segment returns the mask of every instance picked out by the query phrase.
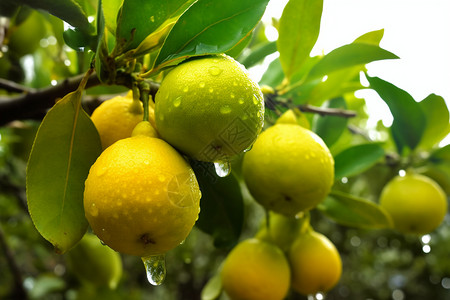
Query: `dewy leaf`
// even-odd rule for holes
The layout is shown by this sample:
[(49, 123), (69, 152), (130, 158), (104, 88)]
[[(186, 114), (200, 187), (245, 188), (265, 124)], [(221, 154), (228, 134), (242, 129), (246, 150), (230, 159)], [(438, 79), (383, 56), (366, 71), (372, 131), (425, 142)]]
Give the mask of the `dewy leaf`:
[(375, 45), (360, 43), (351, 43), (353, 44), (348, 44), (335, 49), (323, 57), (311, 70), (308, 76), (307, 80), (310, 80), (322, 77), (333, 72), (341, 69), (359, 65), (364, 65), (374, 61), (388, 59), (396, 59), (399, 57), (394, 54)]
[(202, 193), (200, 214), (196, 226), (203, 231), (213, 236), (215, 247), (232, 247), (238, 240), (243, 226), (244, 208), (243, 199), (239, 183), (232, 173), (226, 177), (220, 177), (216, 175), (213, 164), (200, 162), (192, 160), (191, 164), (195, 172)]
[(414, 100), (410, 94), (392, 84), (377, 77), (372, 77), (366, 76), (372, 89), (374, 89), (387, 104), (394, 118), (393, 123), (391, 127), (391, 131), (399, 154), (402, 154), (405, 146), (408, 146), (412, 151), (416, 148), (422, 138), (426, 125), (426, 118), (424, 113), (421, 108), (420, 104)]
[(268, 0), (230, 0), (226, 1), (206, 0), (198, 0), (180, 17), (167, 37), (161, 50), (155, 62), (155, 68), (173, 64), (178, 60), (192, 56), (197, 56), (211, 54), (224, 53), (231, 49), (238, 43), (247, 37), (257, 24), (261, 18), (265, 10)]
[(16, 3), (24, 4), (29, 6), (35, 9), (40, 9), (44, 10), (61, 19), (73, 26), (87, 32), (90, 32), (94, 29), (88, 21), (86, 13), (78, 2), (74, 0), (41, 0), (37, 1), (33, 0), (16, 0), (15, 4)]
[(430, 95), (420, 102), (419, 101), (419, 105), (424, 113), (426, 118), (426, 126), (421, 142), (421, 146), (429, 149), (437, 143), (439, 143), (443, 138), (447, 136), (450, 131), (449, 112), (448, 108), (444, 99), (440, 96), (434, 94), (430, 94)]
[(340, 179), (344, 177), (350, 177), (358, 174), (368, 169), (379, 161), (385, 155), (383, 148), (378, 144), (373, 143), (371, 144), (363, 144), (350, 147), (344, 150), (338, 154), (334, 157), (335, 161), (335, 179)]
[(279, 22), (279, 36), (277, 41), (277, 45), (280, 56), (280, 60), (286, 77), (290, 79), (294, 73), (301, 69), (302, 65), (309, 56), (311, 51), (317, 40), (319, 34), (321, 17), (323, 6), (323, 0), (290, 0), (285, 7)]
[(178, 16), (192, 4), (195, 0), (168, 0), (164, 1), (156, 0), (124, 0), (122, 8), (118, 18), (117, 25), (118, 29), (117, 34), (118, 39), (122, 39), (127, 42), (127, 46), (124, 50), (129, 50), (138, 47), (145, 38), (154, 32), (169, 19)]
[(101, 145), (99, 137), (94, 125), (86, 113), (81, 109), (81, 97), (84, 85), (80, 85), (78, 90), (67, 95), (53, 106), (45, 117), (40, 126), (31, 152), (27, 168), (27, 198), (29, 211), (35, 226), (42, 236), (54, 245), (55, 249), (58, 253), (64, 253), (76, 244), (86, 231), (88, 224), (84, 214), (83, 201), (84, 182), (87, 176), (90, 167), (101, 152)]
[(390, 217), (383, 208), (373, 202), (340, 192), (334, 191), (317, 207), (320, 211), (333, 220), (338, 223), (344, 225), (358, 228), (375, 229), (392, 228), (392, 222)]

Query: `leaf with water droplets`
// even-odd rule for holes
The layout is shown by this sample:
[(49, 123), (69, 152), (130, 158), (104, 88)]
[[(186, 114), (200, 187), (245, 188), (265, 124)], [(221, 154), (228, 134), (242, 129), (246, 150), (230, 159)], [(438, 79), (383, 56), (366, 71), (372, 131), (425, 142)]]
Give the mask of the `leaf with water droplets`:
[(81, 97), (83, 89), (81, 86), (77, 91), (69, 94), (55, 104), (45, 117), (40, 126), (29, 159), (27, 169), (27, 198), (29, 211), (35, 226), (41, 235), (54, 245), (56, 251), (63, 253), (75, 245), (83, 236), (88, 225), (87, 221), (84, 215), (83, 198), (84, 182), (88, 174), (90, 167), (101, 152), (101, 146), (100, 139), (93, 123), (81, 107)]
[(206, 0), (198, 0), (181, 16), (168, 35), (158, 56), (155, 63), (155, 67), (173, 64), (184, 58), (201, 55), (223, 53), (231, 49), (238, 43), (247, 38), (259, 21), (265, 10), (268, 0), (230, 0), (226, 1)]

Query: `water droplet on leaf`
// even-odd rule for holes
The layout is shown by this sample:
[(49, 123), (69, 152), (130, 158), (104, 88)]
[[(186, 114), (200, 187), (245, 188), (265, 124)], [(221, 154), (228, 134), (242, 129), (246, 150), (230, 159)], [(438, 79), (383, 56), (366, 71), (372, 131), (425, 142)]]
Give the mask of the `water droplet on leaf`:
[(165, 278), (166, 273), (165, 260), (165, 254), (160, 254), (162, 255), (158, 255), (146, 257), (142, 257), (142, 260), (144, 264), (146, 271), (148, 281), (153, 285), (157, 286), (162, 284)]

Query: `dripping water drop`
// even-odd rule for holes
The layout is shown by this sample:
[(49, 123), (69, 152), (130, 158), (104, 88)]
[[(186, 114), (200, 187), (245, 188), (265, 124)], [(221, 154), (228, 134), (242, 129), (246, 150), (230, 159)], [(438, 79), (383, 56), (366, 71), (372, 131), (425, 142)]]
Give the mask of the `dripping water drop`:
[(217, 161), (219, 162), (215, 162), (214, 165), (216, 173), (219, 177), (224, 177), (228, 176), (231, 172), (231, 165), (229, 161)]
[(158, 255), (145, 257), (141, 257), (144, 264), (146, 270), (147, 278), (150, 283), (151, 284), (156, 286), (162, 284), (165, 278), (166, 273), (165, 260), (165, 254), (162, 254)]

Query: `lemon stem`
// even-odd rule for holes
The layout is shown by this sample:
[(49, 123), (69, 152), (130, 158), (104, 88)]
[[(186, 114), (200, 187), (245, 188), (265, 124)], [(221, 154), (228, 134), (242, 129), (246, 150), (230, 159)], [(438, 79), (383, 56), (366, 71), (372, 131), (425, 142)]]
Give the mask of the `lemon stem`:
[(149, 102), (150, 92), (150, 88), (149, 84), (145, 82), (141, 82), (139, 86), (140, 94), (140, 98), (143, 104), (144, 111), (143, 118), (144, 121), (149, 121)]

